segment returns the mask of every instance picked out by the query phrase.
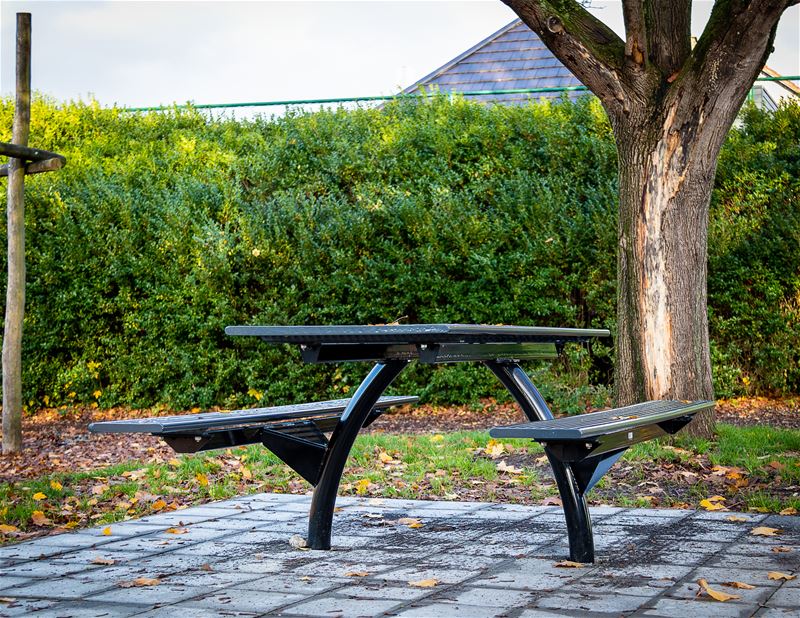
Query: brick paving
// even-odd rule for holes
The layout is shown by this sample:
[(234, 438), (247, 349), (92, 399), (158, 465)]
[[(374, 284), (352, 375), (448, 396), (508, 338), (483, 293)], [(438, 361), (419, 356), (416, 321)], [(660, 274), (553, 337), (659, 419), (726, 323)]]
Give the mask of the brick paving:
[[(167, 616), (171, 618), (216, 616), (377, 616), (432, 617), (436, 616), (532, 618), (560, 616), (682, 616), (751, 617), (800, 616), (800, 580), (771, 580), (769, 570), (796, 575), (800, 569), (800, 517), (746, 514), (747, 521), (728, 521), (729, 513), (599, 507), (592, 509), (598, 561), (582, 568), (556, 567), (569, 554), (561, 508), (493, 504), (340, 498), (334, 521), (333, 551), (298, 550), (289, 545), (290, 536), (305, 533), (309, 496), (260, 494), (111, 525), (111, 535), (104, 535), (101, 527), (39, 539), (0, 548), (0, 616), (70, 617), (109, 616)], [(722, 603), (697, 592), (700, 577), (714, 589), (741, 597)], [(776, 537), (753, 536), (750, 532), (758, 525), (781, 529)], [(138, 578), (158, 578), (159, 585), (124, 587)], [(397, 521), (407, 516), (425, 524), (414, 529)], [(733, 580), (751, 585), (753, 589), (736, 589), (722, 585)], [(425, 588), (408, 583), (436, 579), (436, 586)], [(186, 528), (185, 535), (165, 532), (173, 527)]]

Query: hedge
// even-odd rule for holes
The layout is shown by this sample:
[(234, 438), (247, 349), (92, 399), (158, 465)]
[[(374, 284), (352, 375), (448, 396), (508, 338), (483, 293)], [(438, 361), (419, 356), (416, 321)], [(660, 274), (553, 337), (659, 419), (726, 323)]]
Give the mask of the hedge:
[[(280, 403), (346, 394), (366, 372), (364, 365), (303, 366), (296, 351), (226, 337), (222, 329), (229, 324), (326, 324), (408, 322), (505, 323), (614, 328), (616, 217), (616, 154), (608, 122), (595, 100), (489, 108), (466, 100), (438, 98), (425, 103), (392, 103), (380, 109), (337, 109), (242, 121), (185, 110), (137, 115), (92, 104), (36, 101), (30, 143), (66, 155), (69, 164), (59, 172), (30, 177), (26, 183), (28, 292), (23, 354), (25, 394), (30, 406), (75, 404), (195, 407)], [(796, 103), (769, 115), (749, 109), (742, 127), (733, 131), (720, 161), (710, 231), (709, 294), (716, 393), (798, 392), (800, 335), (798, 224), (800, 109)], [(532, 368), (560, 409), (575, 410), (607, 398), (613, 360), (609, 343), (595, 342), (587, 349), (577, 348), (553, 366)], [(414, 366), (394, 389), (446, 403), (500, 394), (488, 371), (466, 366), (433, 368)], [(5, 99), (0, 107), (1, 140), (9, 140), (13, 103)]]

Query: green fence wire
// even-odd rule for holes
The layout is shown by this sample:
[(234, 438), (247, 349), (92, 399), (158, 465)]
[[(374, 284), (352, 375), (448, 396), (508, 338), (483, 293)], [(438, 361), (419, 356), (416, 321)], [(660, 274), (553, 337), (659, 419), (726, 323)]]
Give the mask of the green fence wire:
[[(231, 103), (193, 104), (122, 108), (126, 112), (138, 112), (161, 111), (180, 109), (213, 109), (288, 106), (381, 101), (387, 101), (401, 99), (426, 98), (443, 95), (452, 95), (470, 97), (475, 96), (572, 92), (589, 92), (588, 88), (584, 86), (571, 86), (567, 87), (557, 87), (468, 91), (460, 92), (449, 92), (437, 90), (419, 93), (405, 93), (381, 96), (373, 96), (287, 100)], [(800, 81), (800, 76), (781, 76), (779, 77), (762, 77), (755, 81)]]

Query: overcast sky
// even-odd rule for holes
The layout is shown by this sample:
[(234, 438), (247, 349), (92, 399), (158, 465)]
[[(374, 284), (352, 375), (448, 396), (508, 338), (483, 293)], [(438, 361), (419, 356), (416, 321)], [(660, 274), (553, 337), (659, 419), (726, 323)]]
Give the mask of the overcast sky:
[[(0, 90), (4, 96), (14, 93), (14, 13), (23, 11), (32, 13), (33, 33), (32, 87), (59, 100), (95, 99), (104, 105), (137, 106), (192, 102), (213, 103), (358, 96), (391, 94), (415, 81), (516, 18), (500, 1), (473, 0), (447, 1), (263, 1), (237, 2), (209, 1), (1, 1), (0, 6)], [(800, 7), (795, 6), (784, 15), (769, 66), (785, 75), (800, 75)], [(622, 26), (618, 2), (594, 2), (596, 14), (617, 30)], [(698, 36), (713, 2), (696, 2), (692, 28)]]

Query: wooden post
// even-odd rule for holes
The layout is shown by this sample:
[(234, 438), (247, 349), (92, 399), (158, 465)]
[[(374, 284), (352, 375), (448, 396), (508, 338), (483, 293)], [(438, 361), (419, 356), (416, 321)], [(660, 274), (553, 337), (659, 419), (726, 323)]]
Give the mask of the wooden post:
[[(2, 421), (4, 453), (20, 452), (22, 445), (22, 401), (21, 350), (25, 297), (25, 272), (24, 181), (26, 160), (12, 157), (9, 162), (8, 176), (7, 225), (8, 249), (8, 276), (2, 356), (3, 416)], [(27, 146), (30, 126), (31, 40), (31, 15), (27, 13), (17, 13), (16, 61), (16, 98), (11, 142), (20, 146)]]

